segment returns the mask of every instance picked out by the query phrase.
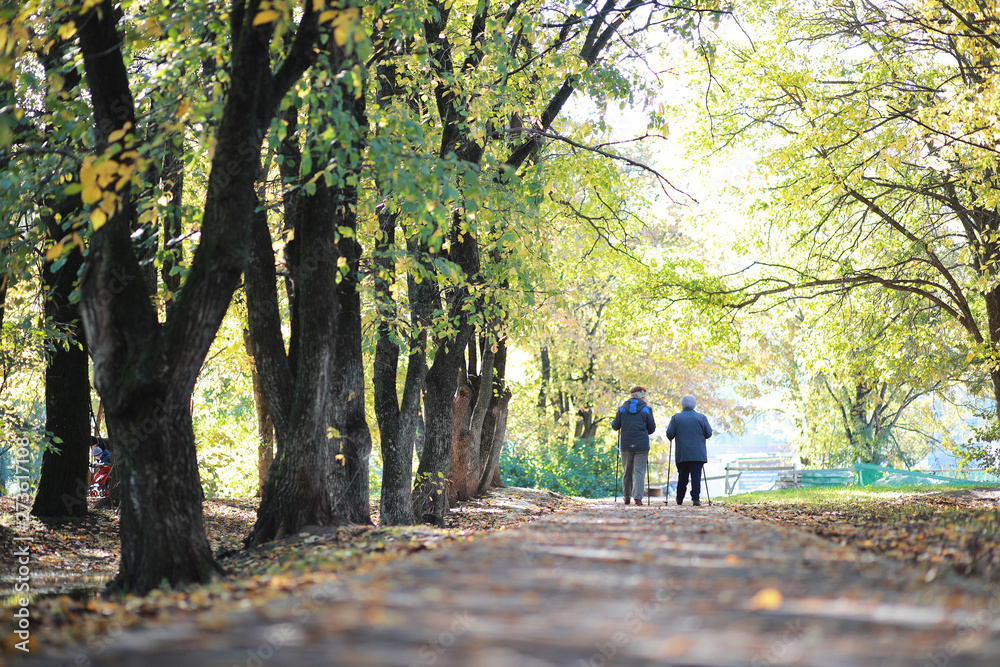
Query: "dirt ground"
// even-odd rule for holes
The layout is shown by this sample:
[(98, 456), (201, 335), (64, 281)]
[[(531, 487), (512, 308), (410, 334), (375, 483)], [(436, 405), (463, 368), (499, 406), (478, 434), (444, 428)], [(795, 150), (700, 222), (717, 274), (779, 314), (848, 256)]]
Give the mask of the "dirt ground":
[[(319, 578), (346, 577), (411, 554), (506, 529), (579, 504), (577, 500), (546, 491), (508, 487), (491, 491), (487, 497), (461, 504), (450, 511), (444, 529), (423, 526), (378, 527), (378, 502), (372, 501), (373, 526), (342, 526), (316, 534), (304, 533), (247, 551), (241, 543), (254, 524), (258, 499), (216, 499), (203, 504), (207, 538), (227, 575), (198, 594), (190, 591), (157, 591), (147, 597), (122, 599), (105, 595), (103, 589), (117, 572), (119, 564), (118, 516), (114, 510), (92, 508), (85, 518), (46, 523), (32, 516), (27, 526), (15, 520), (16, 505), (13, 497), (0, 498), (0, 624), (7, 625), (15, 597), (16, 571), (15, 544), (14, 537), (30, 537), (30, 585), (37, 632), (32, 636), (35, 641), (62, 643), (113, 622), (129, 627), (168, 618), (173, 612), (198, 607), (190, 601), (192, 597), (220, 604), (266, 602), (270, 594)], [(6, 635), (4, 645), (9, 656), (11, 639)]]
[[(95, 509), (84, 519), (46, 524), (33, 517), (26, 528), (14, 521), (14, 500), (0, 497), (0, 624), (9, 625), (14, 602), (13, 537), (31, 537), (32, 646), (43, 654), (85, 644), (92, 638), (189, 622), (206, 631), (231, 626), (234, 615), (262, 612), (314, 587), (346, 586), (360, 577), (377, 577), (387, 566), (434, 554), (445, 562), (483, 540), (544, 517), (585, 512), (597, 502), (570, 498), (546, 491), (506, 487), (492, 492), (488, 497), (452, 508), (444, 529), (425, 526), (398, 527), (352, 526), (306, 532), (248, 551), (241, 546), (255, 519), (257, 500), (212, 500), (204, 505), (206, 531), (225, 576), (210, 584), (179, 590), (157, 590), (146, 596), (115, 597), (103, 594), (103, 586), (115, 575), (118, 565), (118, 520), (113, 510)], [(916, 581), (976, 579), (984, 589), (1000, 578), (997, 537), (1000, 503), (994, 492), (962, 491), (914, 495), (835, 511), (806, 511), (763, 505), (737, 507), (735, 513), (789, 530), (812, 533), (834, 553), (846, 548), (899, 562), (906, 567), (895, 576)], [(675, 508), (657, 499), (650, 507), (614, 509), (634, 519), (671, 517)], [(13, 634), (3, 638), (0, 655), (15, 656)], [(709, 535), (702, 530), (686, 538), (697, 542)], [(734, 514), (730, 509), (716, 507), (719, 518)], [(681, 537), (670, 528), (665, 536), (675, 540)], [(373, 502), (372, 519), (377, 524), (378, 506)], [(607, 519), (595, 517), (597, 531)], [(629, 548), (619, 538), (613, 548)], [(740, 562), (732, 555), (725, 563)], [(859, 565), (869, 561), (853, 557)]]
[[(455, 518), (467, 522), (476, 513), (489, 529), (364, 528), (301, 534), (258, 550), (221, 557), (230, 574), (211, 584), (126, 598), (53, 596), (33, 602), (30, 665), (48, 667), (80, 663), (107, 667), (260, 664), (469, 667), (573, 667), (615, 664), (619, 667), (789, 665), (832, 667), (877, 665), (995, 667), (1000, 650), (1000, 624), (996, 620), (997, 588), (977, 573), (944, 572), (945, 550), (930, 549), (939, 560), (878, 555), (846, 538), (819, 535), (807, 528), (814, 519), (829, 529), (838, 518), (797, 514), (773, 520), (755, 520), (723, 506), (630, 505), (610, 500), (567, 501), (535, 492), (511, 491)], [(962, 513), (919, 501), (852, 508), (843, 517), (855, 523), (901, 520), (904, 527), (919, 528), (922, 515), (946, 517), (944, 536), (956, 534)], [(928, 539), (926, 532), (894, 536), (899, 554), (902, 541)], [(976, 512), (971, 526), (985, 527), (986, 515)], [(501, 518), (540, 518), (518, 526)]]

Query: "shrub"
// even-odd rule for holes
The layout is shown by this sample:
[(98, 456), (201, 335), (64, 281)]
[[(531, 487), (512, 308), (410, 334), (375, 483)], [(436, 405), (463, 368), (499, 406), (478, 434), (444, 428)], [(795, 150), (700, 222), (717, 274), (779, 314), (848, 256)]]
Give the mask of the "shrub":
[(608, 444), (600, 439), (578, 439), (570, 443), (553, 443), (544, 448), (534, 450), (509, 442), (505, 443), (501, 456), (501, 475), (507, 485), (544, 489), (569, 495), (591, 498), (612, 496), (616, 487), (615, 468), (617, 452), (614, 444)]

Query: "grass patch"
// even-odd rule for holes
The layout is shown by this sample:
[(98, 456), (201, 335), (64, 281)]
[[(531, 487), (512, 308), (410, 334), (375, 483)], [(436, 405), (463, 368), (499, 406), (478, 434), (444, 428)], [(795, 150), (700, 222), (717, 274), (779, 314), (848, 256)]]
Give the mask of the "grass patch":
[(795, 489), (786, 489), (745, 493), (719, 499), (720, 504), (736, 506), (762, 504), (820, 506), (835, 504), (851, 504), (882, 501), (922, 494), (935, 493), (940, 492), (940, 487), (931, 487), (926, 485), (871, 486), (849, 485)]
[(927, 580), (944, 574), (1000, 580), (1000, 490), (994, 488), (947, 488), (919, 485), (890, 487), (866, 486), (824, 487), (809, 489), (792, 489), (742, 494), (722, 499), (722, 503), (743, 515), (756, 519), (802, 529), (865, 551), (920, 566), (922, 575)]

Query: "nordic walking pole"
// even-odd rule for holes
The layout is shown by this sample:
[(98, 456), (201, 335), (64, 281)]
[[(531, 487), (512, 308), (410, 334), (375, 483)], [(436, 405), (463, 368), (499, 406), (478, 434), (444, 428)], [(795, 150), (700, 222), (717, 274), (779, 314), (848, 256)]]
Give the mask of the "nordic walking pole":
[(672, 440), (668, 440), (668, 470), (666, 486), (664, 494), (664, 505), (668, 505), (668, 499), (670, 495), (670, 489), (672, 458)]
[(618, 435), (616, 452), (615, 453), (616, 466), (615, 467), (615, 491), (614, 502), (617, 503), (617, 497), (618, 475), (618, 466), (620, 458), (620, 429)]
[(702, 469), (703, 482), (707, 499), (710, 507), (712, 504), (708, 487), (707, 477), (705, 472), (704, 465)]
[(650, 466), (649, 457), (649, 452), (647, 452), (647, 460), (645, 480), (646, 485), (643, 494), (646, 499), (647, 507), (651, 504), (650, 500), (649, 481), (649, 470)]

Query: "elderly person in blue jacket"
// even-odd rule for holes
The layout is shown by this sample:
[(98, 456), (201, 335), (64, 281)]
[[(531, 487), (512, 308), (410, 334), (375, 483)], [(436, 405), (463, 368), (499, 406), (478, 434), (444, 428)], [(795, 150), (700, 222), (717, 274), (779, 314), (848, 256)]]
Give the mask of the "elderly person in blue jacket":
[(636, 505), (642, 505), (642, 499), (645, 486), (645, 475), (650, 447), (649, 436), (655, 431), (656, 427), (651, 408), (646, 402), (648, 394), (643, 386), (634, 386), (630, 391), (630, 398), (620, 406), (612, 423), (612, 430), (620, 431), (619, 446), (623, 467), (623, 488), (625, 505), (630, 504), (630, 498), (634, 495)]
[(705, 415), (696, 411), (696, 398), (691, 395), (685, 395), (681, 400), (682, 411), (672, 416), (666, 431), (667, 438), (674, 441), (675, 457), (678, 473), (676, 502), (682, 506), (690, 477), (692, 505), (700, 506), (701, 479), (703, 467), (707, 460), (706, 440), (712, 436), (713, 431)]

